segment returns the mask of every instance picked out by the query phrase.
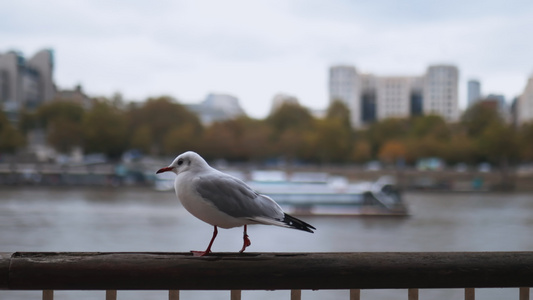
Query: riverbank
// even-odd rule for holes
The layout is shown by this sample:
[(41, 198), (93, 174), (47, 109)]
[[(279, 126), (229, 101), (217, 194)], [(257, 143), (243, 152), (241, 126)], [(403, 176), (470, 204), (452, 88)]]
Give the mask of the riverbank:
[[(297, 172), (320, 172), (335, 176), (341, 176), (347, 178), (350, 182), (367, 181), (375, 181), (384, 176), (391, 176), (396, 179), (398, 187), (404, 190), (421, 190), (439, 192), (476, 192), (499, 191), (533, 191), (533, 174), (524, 174), (511, 171), (504, 173), (497, 171), (488, 172), (470, 171), (459, 172), (452, 170), (424, 171), (413, 169), (396, 170), (392, 169), (378, 170), (368, 170), (355, 166), (292, 166), (276, 169), (285, 172), (288, 176)], [(137, 186), (149, 188), (153, 188), (157, 180), (162, 179), (154, 173), (162, 165), (152, 162), (148, 164), (104, 164), (82, 165), (36, 164), (0, 164), (0, 186), (48, 186), (52, 187), (83, 186), (124, 187)], [(245, 180), (249, 178), (251, 172), (257, 169), (252, 166), (240, 165), (242, 166), (227, 166), (217, 167), (223, 171), (241, 174)]]

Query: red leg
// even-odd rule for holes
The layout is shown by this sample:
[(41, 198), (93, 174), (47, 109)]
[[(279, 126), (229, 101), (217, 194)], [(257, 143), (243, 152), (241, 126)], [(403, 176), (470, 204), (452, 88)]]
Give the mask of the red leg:
[(251, 242), (249, 238), (248, 239), (247, 230), (247, 225), (244, 225), (243, 239), (244, 241), (242, 249), (238, 252), (243, 253), (247, 247), (251, 245)]
[(195, 256), (204, 256), (209, 254), (210, 252), (211, 254), (211, 247), (218, 233), (217, 226), (214, 226), (214, 229), (212, 238), (206, 250), (204, 251), (191, 251), (194, 257)]

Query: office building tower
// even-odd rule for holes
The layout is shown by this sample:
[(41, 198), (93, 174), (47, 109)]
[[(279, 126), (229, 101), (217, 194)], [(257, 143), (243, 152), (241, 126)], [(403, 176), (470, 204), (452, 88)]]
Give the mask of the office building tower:
[(55, 87), (52, 76), (53, 72), (53, 54), (52, 50), (42, 50), (28, 60), (19, 51), (11, 51), (4, 54), (0, 54), (0, 105), (12, 121), (16, 121), (18, 113), (21, 109), (33, 110), (42, 104), (54, 98), (55, 92)]
[(372, 74), (359, 74), (353, 66), (335, 66), (330, 68), (329, 89), (330, 102), (337, 100), (343, 101), (351, 111), (351, 124), (355, 128), (390, 117), (403, 118), (431, 113), (440, 115), (450, 122), (457, 119), (457, 96), (458, 72), (455, 66), (430, 66), (425, 74), (421, 76), (376, 76)]
[(349, 108), (351, 115), (351, 123), (353, 127), (359, 127), (361, 124), (359, 99), (360, 93), (358, 82), (358, 76), (355, 67), (351, 66), (345, 66), (341, 65), (331, 67), (329, 71), (329, 99), (331, 104), (334, 101), (341, 101)]
[(459, 73), (457, 67), (446, 65), (438, 65), (436, 66), (430, 66), (425, 74), (425, 78), (423, 102), (423, 110), (425, 115), (432, 114), (440, 115), (446, 120), (450, 122), (456, 121), (458, 118), (458, 81)]
[(524, 90), (517, 100), (516, 109), (516, 124), (521, 125), (528, 122), (533, 122), (533, 74), (529, 79)]
[(481, 95), (481, 85), (479, 81), (477, 80), (470, 80), (468, 81), (467, 92), (467, 101), (468, 107), (469, 107), (476, 103), (482, 96)]

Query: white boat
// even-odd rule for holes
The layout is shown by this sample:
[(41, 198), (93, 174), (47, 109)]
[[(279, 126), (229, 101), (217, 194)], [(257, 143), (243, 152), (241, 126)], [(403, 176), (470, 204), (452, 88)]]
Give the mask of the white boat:
[(265, 174), (256, 177), (252, 171), (252, 180), (247, 183), (258, 192), (269, 196), (282, 206), (287, 213), (297, 215), (329, 215), (352, 216), (356, 215), (367, 216), (408, 216), (408, 210), (401, 198), (401, 194), (394, 184), (393, 177), (384, 177), (375, 182), (369, 182), (349, 183), (345, 177), (330, 176), (325, 173), (295, 173), (287, 180), (275, 175), (269, 180), (264, 180)]

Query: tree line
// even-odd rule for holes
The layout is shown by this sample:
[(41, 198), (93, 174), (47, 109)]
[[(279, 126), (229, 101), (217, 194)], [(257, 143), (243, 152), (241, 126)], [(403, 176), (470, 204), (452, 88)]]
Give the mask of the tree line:
[(495, 110), (480, 104), (471, 107), (463, 113), (459, 122), (451, 124), (436, 115), (419, 116), (408, 118), (391, 118), (376, 122), (361, 130), (353, 130), (350, 125), (350, 112), (344, 104), (335, 100), (328, 108), (324, 118), (315, 118), (307, 108), (293, 103), (286, 103), (261, 120), (245, 117), (215, 123), (204, 127), (197, 116), (175, 100), (169, 97), (149, 98), (145, 102), (124, 104), (120, 97), (111, 99), (103, 98), (96, 99), (90, 109), (85, 109), (79, 104), (69, 101), (53, 101), (43, 105), (33, 112), (21, 112), (17, 128), (11, 125), (4, 114), (0, 112), (0, 152), (13, 152), (25, 145), (25, 137), (31, 130), (40, 129), (45, 130), (47, 142), (60, 153), (68, 153), (76, 147), (81, 147), (85, 153), (102, 153), (115, 160), (129, 149), (136, 149), (153, 156), (173, 156), (188, 150), (197, 151), (208, 159), (226, 159), (232, 161), (250, 161), (261, 162), (273, 159), (282, 159), (288, 162), (323, 163), (361, 163), (376, 159), (391, 164), (401, 161), (411, 164), (421, 158), (436, 157), (444, 159), (448, 164), (489, 162), (502, 165), (533, 161), (533, 123), (526, 124), (518, 128), (505, 122)]

